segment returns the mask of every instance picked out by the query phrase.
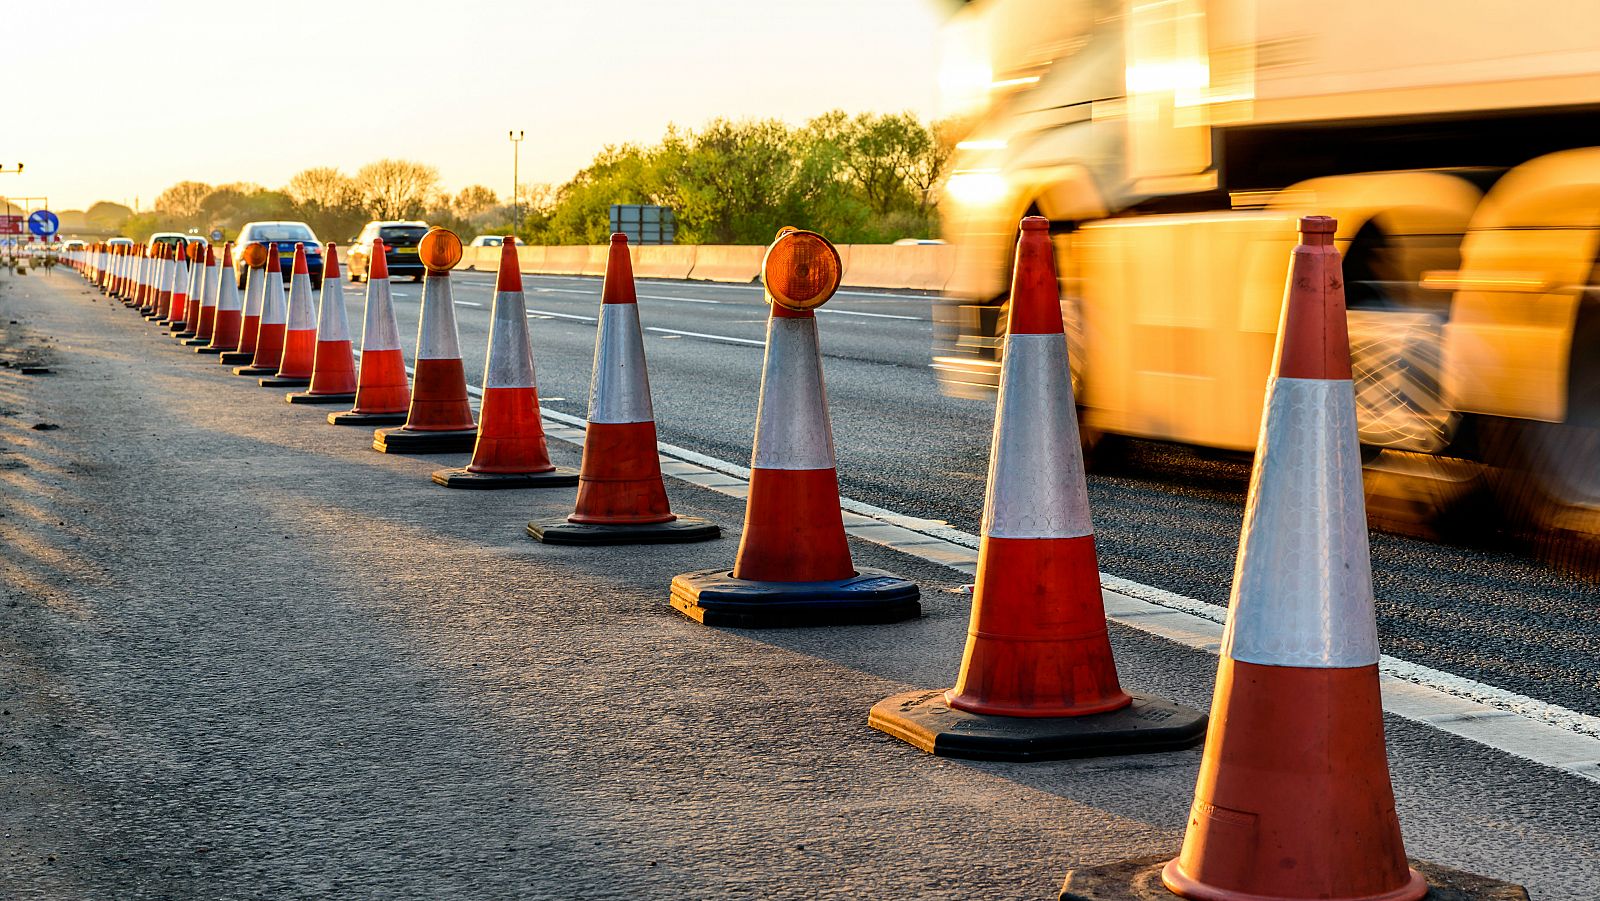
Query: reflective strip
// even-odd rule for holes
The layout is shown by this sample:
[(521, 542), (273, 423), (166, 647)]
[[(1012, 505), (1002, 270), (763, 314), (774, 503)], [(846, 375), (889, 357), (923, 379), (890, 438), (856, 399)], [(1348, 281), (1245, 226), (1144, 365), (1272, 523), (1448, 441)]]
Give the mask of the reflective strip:
[[(496, 292), (493, 305), (484, 380), (484, 388), (537, 388), (523, 292), (519, 291)], [(454, 334), (454, 323), (452, 314), (452, 338)]]
[(828, 414), (815, 318), (769, 317), (752, 463), (752, 468), (785, 470), (815, 470), (835, 468), (831, 423)]
[(188, 291), (190, 280), (187, 264), (182, 261), (174, 261), (168, 284), (170, 292), (175, 295), (181, 294), (186, 295)]
[(1319, 668), (1341, 668), (1374, 665), (1379, 659), (1361, 467), (1351, 381), (1278, 377), (1271, 382), (1252, 475), (1222, 652), (1237, 661), (1266, 665)]
[(596, 341), (593, 373), (588, 408), (588, 421), (592, 423), (621, 424), (653, 421), (653, 409), (637, 305), (630, 303), (602, 304)]
[(279, 325), (285, 323), (286, 316), (282, 277), (280, 271), (268, 270), (260, 306), (260, 322), (264, 325)]
[(313, 296), (308, 273), (295, 273), (291, 279), (287, 312), (285, 318), (287, 330), (300, 331), (314, 331), (316, 327)]
[(1021, 334), (1008, 335), (1004, 348), (999, 402), (996, 411), (983, 521), (984, 535), (1000, 538), (1045, 539), (1076, 538), (1093, 534), (1066, 342), (1062, 334)]
[(371, 279), (367, 282), (362, 351), (400, 351), (401, 347), (397, 321), (393, 310), (389, 280), (384, 279)]
[(219, 267), (215, 291), (215, 305), (218, 311), (234, 311), (241, 310), (241, 300), (238, 293), (233, 270), (230, 268), (225, 270)]
[(263, 288), (266, 277), (265, 269), (247, 268), (246, 273), (246, 289), (242, 313), (246, 317), (259, 317), (262, 306)]
[(190, 267), (188, 294), (190, 300), (201, 301), (204, 291), (205, 268), (203, 263)]
[(454, 315), (453, 294), (448, 276), (429, 273), (425, 278), (420, 316), (416, 358), (420, 360), (429, 359), (460, 359), (458, 335)]
[(202, 279), (202, 307), (215, 307), (217, 303), (220, 272), (220, 267), (215, 265), (209, 265), (204, 268)]
[(347, 313), (341, 278), (330, 277), (325, 274), (319, 300), (317, 338), (319, 342), (338, 341), (349, 341), (349, 333)]

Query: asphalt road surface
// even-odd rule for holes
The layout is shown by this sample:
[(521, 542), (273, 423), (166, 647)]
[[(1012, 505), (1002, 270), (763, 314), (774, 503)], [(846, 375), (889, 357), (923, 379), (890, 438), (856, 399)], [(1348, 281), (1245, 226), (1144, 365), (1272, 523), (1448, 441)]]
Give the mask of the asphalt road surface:
[[(948, 685), (959, 658), (968, 607), (953, 571), (857, 541), (856, 560), (913, 577), (924, 587), (924, 618), (894, 626), (754, 632), (702, 628), (666, 606), (670, 576), (731, 561), (742, 509), (736, 500), (671, 480), (675, 509), (725, 524), (725, 540), (687, 547), (557, 548), (528, 541), (522, 523), (567, 513), (571, 491), (453, 492), (432, 485), (426, 474), (465, 457), (409, 458), (372, 453), (366, 430), (338, 428), (165, 338), (120, 305), (92, 300), (73, 275), (0, 277), (0, 355), (28, 352), (56, 369), (47, 377), (0, 370), (0, 898), (1051, 898), (1069, 867), (1177, 849), (1200, 752), (1022, 765), (933, 759), (864, 726), (867, 707), (898, 690)], [(1540, 899), (1591, 899), (1600, 893), (1600, 784), (1511, 757), (1421, 724), (1386, 720), (1399, 812), (1411, 855), (1522, 882)], [(925, 370), (926, 301), (845, 296), (837, 309), (911, 317), (824, 316), (824, 343), (847, 494), (974, 528), (988, 410), (938, 396)], [(649, 351), (663, 439), (738, 462), (747, 457), (759, 347), (681, 332), (759, 340), (762, 307), (751, 289), (647, 283), (644, 302)], [(1239, 501), (1224, 488), (1176, 490), (1171, 477), (1133, 476), (1094, 484), (1107, 571), (1198, 594), (1227, 581)], [(531, 279), (530, 307), (564, 315), (534, 321), (542, 389), (557, 408), (581, 414), (593, 328), (595, 281)], [(1207, 707), (1216, 657), (1112, 624), (1124, 684)], [(1582, 594), (1554, 578), (1476, 557), (1449, 569), (1451, 584), (1479, 584), (1497, 566), (1505, 610), (1521, 610), (1536, 585)], [(457, 277), (469, 371), (480, 364), (489, 295), (485, 277)], [(1538, 672), (1595, 672), (1584, 660), (1551, 646), (1517, 664)], [(1409, 574), (1417, 594), (1438, 593), (1443, 576), (1418, 563)], [(399, 284), (402, 327), (414, 328), (418, 290)], [(1395, 600), (1388, 598), (1384, 639), (1396, 654)], [(575, 448), (554, 441), (556, 463), (576, 465)], [(1386, 593), (1394, 593), (1394, 562), (1380, 558)], [(1462, 554), (1421, 544), (1407, 553)]]
[[(1513, 551), (1441, 544), (1389, 534), (1373, 534), (1372, 547), (1380, 631), (1386, 653), (1594, 715), (1600, 715), (1600, 589)], [(946, 521), (967, 532), (978, 532), (993, 415), (992, 402), (944, 397), (930, 369), (931, 297), (846, 289), (821, 309), (820, 328), (843, 494), (912, 517)], [(1134, 443), (1125, 462), (1088, 480), (1103, 571), (1219, 605), (1227, 604), (1249, 473), (1248, 462), (1210, 459), (1162, 445)], [(661, 440), (721, 459), (747, 465), (753, 433), (766, 313), (759, 286), (640, 279), (637, 288)], [(524, 276), (539, 384), (548, 408), (583, 418), (586, 411), (600, 283), (598, 278)], [(492, 273), (466, 272), (451, 277), (468, 379), (480, 385), (494, 281)], [(404, 343), (414, 346), (422, 286), (398, 279), (392, 285)], [(359, 337), (365, 286), (345, 284), (350, 320)]]

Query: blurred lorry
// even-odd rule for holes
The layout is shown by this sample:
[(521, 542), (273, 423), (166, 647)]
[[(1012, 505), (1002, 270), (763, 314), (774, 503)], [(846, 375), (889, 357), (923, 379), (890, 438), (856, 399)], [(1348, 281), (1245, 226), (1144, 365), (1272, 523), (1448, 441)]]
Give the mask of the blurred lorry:
[(946, 391), (969, 394), (993, 391), (1004, 330), (1012, 248), (1022, 215), (1050, 218), (1087, 450), (1125, 435), (1237, 452), (1254, 448), (1296, 218), (1309, 212), (1337, 216), (1345, 270), (1361, 441), (1367, 461), (1368, 511), (1377, 523), (1424, 534), (1492, 523), (1524, 535), (1592, 537), (1600, 533), (1600, 48), (1600, 7), (1589, 0), (1436, 0), (1320, 2), (1306, 0), (978, 0), (957, 11), (941, 39), (941, 95), (964, 125), (941, 207), (957, 262), (937, 314), (933, 365)]

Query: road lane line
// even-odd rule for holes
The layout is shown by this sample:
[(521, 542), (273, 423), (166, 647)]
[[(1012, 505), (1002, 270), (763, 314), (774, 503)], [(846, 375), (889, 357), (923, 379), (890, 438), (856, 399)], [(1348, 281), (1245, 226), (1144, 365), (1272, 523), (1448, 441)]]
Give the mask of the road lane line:
[(483, 305), (475, 302), (459, 301), (454, 301), (454, 304), (458, 306), (464, 306), (477, 308), (481, 308)]
[(876, 313), (835, 309), (817, 308), (814, 312), (837, 315), (847, 315), (876, 318), (924, 322), (929, 321), (919, 317)]
[(542, 310), (528, 309), (526, 313), (528, 317), (542, 316), (566, 319), (591, 323), (597, 323), (597, 317), (593, 317)]
[(636, 296), (641, 299), (653, 299), (703, 304), (722, 305), (726, 303), (725, 301), (697, 298), (678, 297), (661, 295), (637, 294)]
[(682, 336), (696, 337), (711, 340), (755, 346), (765, 346), (765, 341), (702, 333), (659, 327), (645, 327), (646, 331)]

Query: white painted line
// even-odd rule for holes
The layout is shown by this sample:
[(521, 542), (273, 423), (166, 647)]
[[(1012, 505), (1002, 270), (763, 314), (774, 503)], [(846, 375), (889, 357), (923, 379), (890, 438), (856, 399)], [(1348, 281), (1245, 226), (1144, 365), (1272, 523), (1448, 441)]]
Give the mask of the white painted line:
[(690, 303), (702, 304), (723, 305), (725, 301), (697, 298), (677, 297), (673, 296), (642, 294), (637, 294), (636, 297), (642, 299), (650, 299), (674, 301)]
[(458, 306), (464, 306), (468, 307), (481, 308), (483, 305), (479, 303), (463, 301), (454, 301), (454, 304)]
[(837, 315), (847, 315), (876, 318), (924, 322), (930, 320), (924, 320), (919, 317), (863, 312), (837, 309), (819, 308), (815, 312)]
[(596, 317), (591, 317), (574, 314), (569, 314), (551, 311), (528, 309), (526, 315), (530, 318), (538, 316), (552, 317), (585, 322), (590, 323), (595, 323), (598, 321)]
[(695, 337), (706, 339), (761, 347), (765, 347), (765, 341), (761, 341), (734, 337), (694, 332), (658, 327), (645, 327), (646, 331), (680, 336)]

